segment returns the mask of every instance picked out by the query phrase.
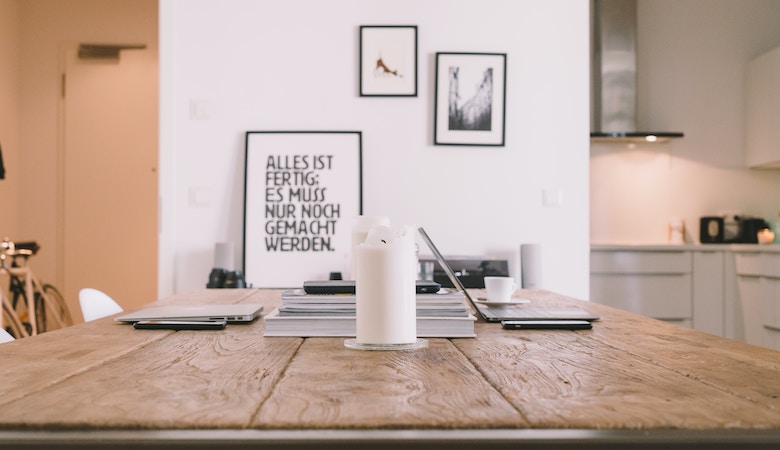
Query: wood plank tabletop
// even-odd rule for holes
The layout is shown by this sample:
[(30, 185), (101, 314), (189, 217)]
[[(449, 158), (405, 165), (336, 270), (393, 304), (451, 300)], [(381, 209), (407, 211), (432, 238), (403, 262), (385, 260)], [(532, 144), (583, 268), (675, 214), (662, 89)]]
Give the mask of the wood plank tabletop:
[[(741, 343), (600, 305), (542, 291), (520, 291), (536, 305), (578, 305), (603, 317), (591, 330), (502, 330), (500, 324), (476, 323), (477, 338), (429, 339), (429, 348), (387, 352), (346, 349), (343, 338), (317, 338), (263, 337), (264, 320), (215, 331), (136, 330), (107, 318), (0, 345), (0, 444), (14, 432), (245, 430), (255, 432), (302, 430), (356, 431), (409, 430), (445, 431), (481, 430), (704, 431), (739, 431), (767, 443), (780, 443), (780, 352)], [(263, 303), (267, 314), (280, 304), (280, 290), (218, 289), (181, 294), (157, 303), (197, 304), (216, 303)]]

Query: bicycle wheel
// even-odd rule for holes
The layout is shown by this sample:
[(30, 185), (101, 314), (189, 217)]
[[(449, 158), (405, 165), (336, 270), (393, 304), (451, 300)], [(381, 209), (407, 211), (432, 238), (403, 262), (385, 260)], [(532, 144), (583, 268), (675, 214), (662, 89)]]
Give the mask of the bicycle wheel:
[(35, 290), (34, 295), (35, 315), (34, 320), (36, 321), (36, 325), (38, 333), (41, 333), (47, 331), (46, 310), (46, 301), (43, 295), (39, 292)]
[[(69, 310), (61, 293), (51, 284), (42, 284), (41, 290), (36, 291), (36, 310), (39, 311), (38, 325), (40, 330), (47, 331), (54, 329), (72, 325), (73, 323)], [(48, 320), (47, 309), (53, 314), (53, 320)]]

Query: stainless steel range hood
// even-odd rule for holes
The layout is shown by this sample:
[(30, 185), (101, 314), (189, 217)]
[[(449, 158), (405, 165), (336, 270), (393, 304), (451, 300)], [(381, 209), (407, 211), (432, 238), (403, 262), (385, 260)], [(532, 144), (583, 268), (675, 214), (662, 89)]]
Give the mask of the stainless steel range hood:
[(684, 133), (677, 132), (646, 130), (638, 130), (636, 121), (637, 101), (636, 15), (637, 11), (636, 0), (591, 0), (591, 132), (591, 142), (663, 142), (671, 138), (682, 138)]

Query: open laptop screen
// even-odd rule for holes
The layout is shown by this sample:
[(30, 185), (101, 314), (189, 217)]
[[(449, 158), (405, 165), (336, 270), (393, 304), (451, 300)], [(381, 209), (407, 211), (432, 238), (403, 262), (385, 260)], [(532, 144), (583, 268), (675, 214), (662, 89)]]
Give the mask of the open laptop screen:
[(482, 311), (478, 308), (473, 299), (463, 285), (430, 238), (423, 227), (419, 227), (418, 230), (421, 236), (452, 283), (456, 290), (463, 292), (464, 295), (478, 315), (480, 315), (483, 319), (487, 319), (484, 315)]
[(478, 316), (488, 322), (499, 322), (505, 320), (570, 320), (575, 319), (592, 321), (600, 318), (580, 308), (544, 308), (523, 306), (519, 307), (491, 307), (484, 305), (478, 305), (468, 292), (455, 273), (439, 251), (423, 228), (419, 226), (418, 230), (421, 236), (457, 290), (462, 292)]

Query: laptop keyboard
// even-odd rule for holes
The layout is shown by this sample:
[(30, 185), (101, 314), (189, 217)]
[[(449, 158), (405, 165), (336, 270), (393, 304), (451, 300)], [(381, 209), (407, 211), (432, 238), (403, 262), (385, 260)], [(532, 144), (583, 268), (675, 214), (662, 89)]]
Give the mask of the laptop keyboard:
[(592, 315), (581, 309), (540, 308), (528, 307), (523, 307), (514, 308), (483, 308), (483, 311), (490, 317), (498, 319), (516, 319), (520, 320), (539, 319), (550, 319), (554, 318), (561, 319), (576, 319), (588, 317), (592, 317)]

